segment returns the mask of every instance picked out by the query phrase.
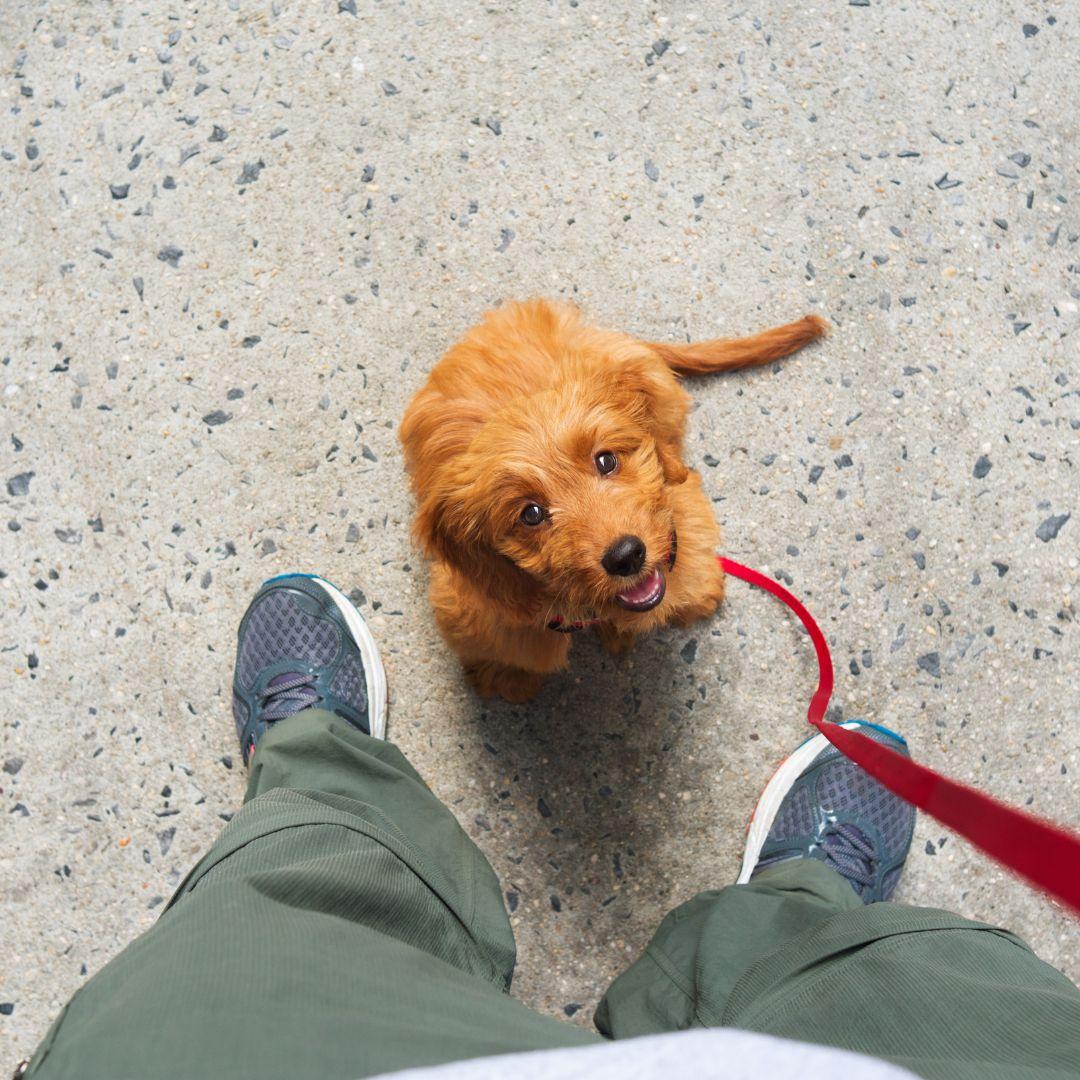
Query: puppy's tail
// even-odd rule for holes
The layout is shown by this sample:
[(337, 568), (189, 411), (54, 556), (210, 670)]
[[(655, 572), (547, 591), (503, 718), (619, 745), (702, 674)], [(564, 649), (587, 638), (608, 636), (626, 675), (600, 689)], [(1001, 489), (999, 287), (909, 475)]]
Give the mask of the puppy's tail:
[(681, 374), (699, 374), (723, 371), (764, 364), (792, 353), (825, 333), (828, 325), (824, 319), (815, 315), (807, 315), (796, 322), (773, 328), (745, 338), (713, 340), (682, 345), (650, 342), (650, 346), (670, 368)]

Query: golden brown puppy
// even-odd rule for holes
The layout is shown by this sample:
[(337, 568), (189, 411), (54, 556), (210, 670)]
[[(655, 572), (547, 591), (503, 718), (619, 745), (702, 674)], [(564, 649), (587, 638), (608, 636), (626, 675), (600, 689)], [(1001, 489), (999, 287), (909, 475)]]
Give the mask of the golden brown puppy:
[(642, 633), (671, 620), (683, 625), (713, 613), (723, 595), (724, 579), (715, 555), (720, 532), (699, 476), (682, 463), (681, 448), (690, 400), (674, 373), (704, 373), (760, 364), (788, 355), (824, 332), (825, 323), (815, 316), (747, 338), (678, 345), (651, 343), (585, 325), (577, 309), (567, 303), (532, 299), (494, 309), (441, 359), (406, 410), (400, 433), (417, 503), (414, 538), (433, 560), (430, 593), (439, 627), (480, 693), (520, 702), (536, 694), (543, 676), (566, 665), (573, 630), (593, 625), (610, 651), (622, 652)]

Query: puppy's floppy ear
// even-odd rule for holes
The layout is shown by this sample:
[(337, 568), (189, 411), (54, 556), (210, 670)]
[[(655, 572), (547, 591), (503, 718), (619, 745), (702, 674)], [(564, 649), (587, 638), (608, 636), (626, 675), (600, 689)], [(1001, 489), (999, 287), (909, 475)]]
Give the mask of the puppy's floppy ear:
[(399, 432), (417, 501), (417, 511), (413, 528), (414, 541), (430, 557), (448, 565), (494, 599), (513, 608), (531, 608), (538, 590), (535, 581), (514, 563), (493, 549), (484, 534), (484, 520), (470, 509), (469, 488), (475, 477), (476, 464), (466, 461), (468, 447), (487, 418), (480, 406), (448, 397), (430, 384), (421, 389), (409, 404)]
[(645, 354), (617, 362), (611, 369), (609, 387), (616, 400), (623, 400), (636, 421), (646, 428), (655, 441), (658, 456), (667, 484), (676, 485), (685, 481), (689, 473), (681, 458), (681, 450), (685, 429), (685, 420), (691, 401), (669, 368), (653, 355)]
[(419, 505), (413, 528), (414, 539), (430, 558), (443, 562), (466, 578), (475, 588), (507, 607), (531, 613), (536, 604), (537, 583), (511, 560), (494, 549), (484, 534), (483, 524), (469, 511), (462, 490), (436, 490), (425, 493)]
[(681, 459), (681, 447), (657, 437), (655, 441), (658, 456), (666, 483), (673, 486), (681, 484), (689, 477), (689, 469)]

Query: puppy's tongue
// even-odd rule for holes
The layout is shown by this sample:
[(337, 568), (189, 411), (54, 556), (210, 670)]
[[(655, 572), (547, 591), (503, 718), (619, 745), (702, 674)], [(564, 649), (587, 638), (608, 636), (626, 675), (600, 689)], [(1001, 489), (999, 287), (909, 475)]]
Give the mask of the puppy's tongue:
[(648, 610), (657, 605), (663, 597), (666, 585), (662, 574), (658, 568), (647, 578), (631, 589), (616, 595), (616, 600), (621, 606), (630, 610), (635, 610), (639, 611)]

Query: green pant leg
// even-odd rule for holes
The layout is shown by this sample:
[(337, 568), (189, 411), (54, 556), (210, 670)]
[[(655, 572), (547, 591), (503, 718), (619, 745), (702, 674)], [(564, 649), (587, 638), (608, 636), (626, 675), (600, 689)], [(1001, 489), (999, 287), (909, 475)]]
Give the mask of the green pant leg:
[(620, 1038), (704, 1026), (700, 1014), (715, 1015), (725, 1004), (741, 974), (778, 945), (833, 917), (837, 912), (860, 907), (862, 903), (844, 880), (815, 862), (807, 873), (792, 874), (795, 863), (785, 863), (747, 885), (705, 892), (667, 914), (642, 956), (613, 982), (598, 1007), (595, 1024), (607, 1037)]
[(612, 984), (596, 1015), (599, 1029), (617, 1037), (690, 1027), (728, 1026), (849, 1049), (889, 1060), (931, 1080), (1060, 1080), (1080, 1074), (1080, 991), (1010, 933), (941, 911), (890, 904), (862, 905), (845, 881), (819, 862), (796, 860), (773, 867), (748, 884), (703, 894), (668, 915), (642, 957)]
[(291, 1080), (299, 1076), (347, 1078), (483, 1055), (596, 1042), (597, 1037), (531, 1011), (507, 995), (515, 948), (495, 875), (471, 841), (393, 746), (368, 738), (330, 714), (313, 711), (293, 717), (269, 730), (257, 750), (247, 802), (181, 886), (159, 921), (86, 984), (72, 999), (36, 1052), (30, 1075), (42, 1079), (108, 1077), (112, 1080), (186, 1080), (194, 1076), (228, 1076), (232, 1080)]
[(314, 710), (273, 727), (262, 740), (253, 759), (244, 805), (274, 789), (284, 788), (318, 792), (324, 797), (335, 795), (364, 803), (366, 816), (393, 828), (414, 869), (457, 914), (490, 960), (493, 975), (502, 987), (509, 987), (517, 953), (497, 878), (482, 853), (458, 825), (456, 818), (431, 791), (398, 748), (389, 742), (369, 738), (333, 715)]

